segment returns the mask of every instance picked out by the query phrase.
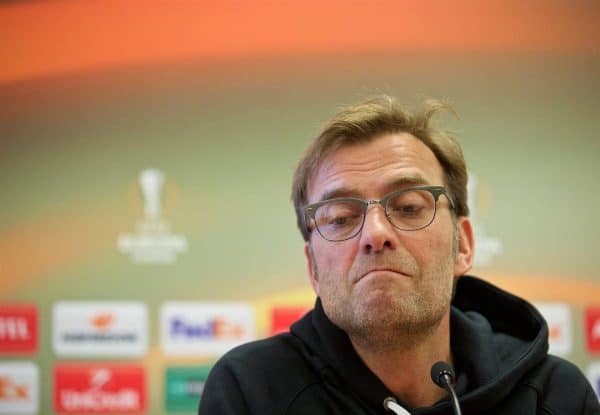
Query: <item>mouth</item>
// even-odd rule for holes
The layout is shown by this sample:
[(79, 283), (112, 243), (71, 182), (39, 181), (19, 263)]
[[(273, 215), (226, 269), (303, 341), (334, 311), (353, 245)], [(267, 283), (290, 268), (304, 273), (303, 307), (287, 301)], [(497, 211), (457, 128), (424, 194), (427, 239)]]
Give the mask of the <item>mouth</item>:
[(396, 269), (388, 268), (375, 268), (369, 270), (363, 274), (358, 278), (356, 282), (360, 281), (361, 280), (366, 277), (389, 274), (394, 274), (397, 276), (410, 278), (410, 275)]

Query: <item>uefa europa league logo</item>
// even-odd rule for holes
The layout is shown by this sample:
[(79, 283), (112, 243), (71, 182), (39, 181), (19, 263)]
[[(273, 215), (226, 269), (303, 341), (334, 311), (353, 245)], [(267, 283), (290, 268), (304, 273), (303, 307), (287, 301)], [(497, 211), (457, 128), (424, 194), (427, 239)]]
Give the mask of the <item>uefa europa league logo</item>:
[(148, 168), (140, 172), (138, 178), (139, 189), (144, 206), (143, 217), (137, 224), (137, 232), (132, 234), (128, 233), (120, 234), (117, 241), (118, 250), (123, 253), (129, 254), (133, 263), (173, 263), (178, 253), (187, 250), (187, 240), (184, 235), (171, 233), (169, 222), (162, 217), (163, 211), (162, 202), (166, 180), (166, 176), (163, 171), (153, 168)]

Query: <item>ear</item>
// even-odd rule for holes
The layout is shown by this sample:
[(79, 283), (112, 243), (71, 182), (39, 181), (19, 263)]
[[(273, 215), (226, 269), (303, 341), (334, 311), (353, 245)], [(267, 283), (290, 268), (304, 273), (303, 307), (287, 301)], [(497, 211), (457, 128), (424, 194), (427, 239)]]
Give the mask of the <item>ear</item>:
[(472, 225), (468, 217), (462, 216), (457, 219), (458, 246), (454, 269), (454, 276), (457, 277), (467, 273), (472, 268), (474, 252), (474, 239)]
[(319, 284), (315, 266), (313, 256), (311, 251), (310, 242), (306, 242), (304, 249), (305, 255), (307, 262), (309, 279), (314, 291), (317, 296), (319, 296)]

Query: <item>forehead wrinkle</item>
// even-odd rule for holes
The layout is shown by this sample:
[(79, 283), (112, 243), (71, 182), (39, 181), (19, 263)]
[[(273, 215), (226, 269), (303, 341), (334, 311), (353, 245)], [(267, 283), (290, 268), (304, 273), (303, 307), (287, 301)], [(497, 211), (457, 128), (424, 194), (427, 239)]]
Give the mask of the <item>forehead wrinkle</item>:
[[(405, 174), (393, 179), (388, 183), (384, 183), (383, 186), (388, 192), (398, 190), (398, 189), (413, 186), (419, 186), (432, 184), (421, 175), (408, 173), (410, 174)], [(343, 186), (339, 187), (331, 186), (326, 187), (324, 192), (319, 199), (319, 201), (329, 200), (330, 199), (344, 197), (353, 197), (362, 198), (362, 194), (358, 188), (350, 186)]]
[(397, 159), (393, 159), (383, 162), (380, 160), (374, 160), (371, 165), (358, 162), (347, 163), (345, 159), (341, 165), (330, 160), (320, 168), (314, 178), (319, 177), (319, 182), (324, 185), (323, 190), (323, 195), (319, 197), (320, 200), (327, 199), (331, 197), (360, 196), (360, 192), (359, 187), (351, 183), (347, 183), (347, 179), (348, 175), (359, 175), (378, 176), (385, 180), (383, 187), (390, 188), (411, 185), (420, 185), (431, 184), (420, 169), (410, 163), (406, 164)]
[(358, 144), (340, 148), (324, 158), (318, 167), (313, 173), (308, 183), (308, 194), (313, 196), (314, 200), (323, 198), (313, 194), (317, 181), (322, 188), (319, 194), (330, 193), (338, 188), (358, 195), (358, 187), (346, 182), (346, 177), (355, 175), (359, 178), (366, 174), (370, 177), (378, 176), (387, 181), (386, 186), (393, 186), (395, 182), (402, 182), (405, 176), (407, 184), (414, 178), (415, 184), (431, 184), (435, 177), (429, 177), (432, 173), (437, 177), (437, 172), (430, 169), (440, 170), (442, 182), (445, 179), (439, 162), (431, 150), (421, 141), (409, 134), (399, 134), (401, 140), (389, 144), (389, 135), (364, 144)]
[(365, 152), (368, 158), (367, 160), (363, 159), (359, 159), (355, 156), (351, 158), (345, 157), (341, 153), (344, 149), (340, 150), (325, 159), (315, 173), (314, 178), (321, 175), (321, 182), (327, 182), (331, 181), (335, 182), (338, 176), (343, 176), (349, 173), (367, 174), (371, 175), (376, 174), (380, 171), (386, 172), (395, 169), (413, 166), (406, 165), (412, 163), (410, 161), (420, 157), (414, 151), (404, 151), (396, 157), (392, 158), (386, 158), (384, 152), (377, 149), (375, 154)]

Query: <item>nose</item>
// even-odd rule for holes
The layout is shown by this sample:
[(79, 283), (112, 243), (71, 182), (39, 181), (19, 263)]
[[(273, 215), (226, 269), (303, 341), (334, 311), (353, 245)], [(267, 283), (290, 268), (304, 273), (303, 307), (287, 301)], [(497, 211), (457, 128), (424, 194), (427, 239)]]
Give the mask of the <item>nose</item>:
[(360, 248), (363, 253), (367, 254), (381, 252), (387, 248), (393, 250), (397, 248), (398, 244), (397, 234), (395, 229), (386, 216), (384, 209), (381, 205), (370, 205), (365, 215), (365, 221), (360, 236)]

